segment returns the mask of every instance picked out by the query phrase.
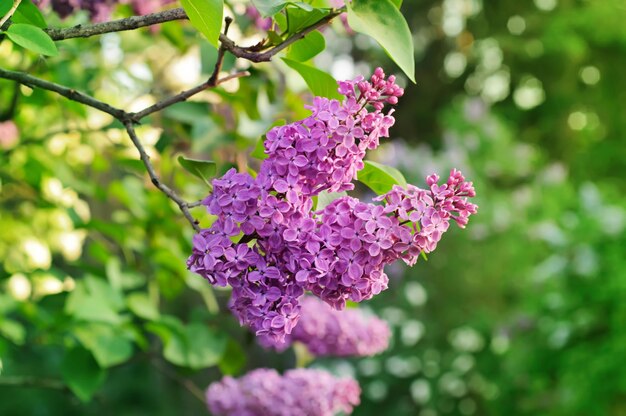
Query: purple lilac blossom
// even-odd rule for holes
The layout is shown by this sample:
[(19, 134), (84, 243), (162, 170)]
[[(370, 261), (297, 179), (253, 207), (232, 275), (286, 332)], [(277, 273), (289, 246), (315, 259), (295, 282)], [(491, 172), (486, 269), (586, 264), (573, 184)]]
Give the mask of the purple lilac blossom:
[(377, 354), (387, 349), (391, 333), (390, 329), (386, 322), (374, 316), (368, 316), (360, 309), (347, 309), (343, 311), (337, 311), (324, 302), (312, 296), (305, 296), (300, 300), (301, 312), (301, 317), (298, 324), (286, 338), (284, 343), (276, 343), (270, 338), (258, 338), (261, 345), (281, 351), (287, 348), (294, 342), (299, 342), (305, 345), (311, 354), (315, 356), (335, 356), (339, 357), (356, 356), (369, 356)]
[(466, 200), (475, 194), (471, 183), (465, 181), (459, 172), (453, 171), (447, 183), (439, 186), (436, 174), (427, 178), (429, 191), (410, 186), (405, 189), (397, 187), (377, 200), (378, 205), (365, 203), (351, 197), (338, 198), (318, 213), (313, 211), (313, 197), (323, 191), (336, 192), (353, 189), (357, 172), (363, 168), (363, 159), (367, 150), (377, 148), (380, 137), (388, 137), (390, 127), (394, 124), (393, 109), (383, 113), (385, 104), (396, 104), (403, 92), (392, 75), (388, 79), (379, 67), (367, 81), (360, 77), (352, 81), (340, 81), (338, 90), (344, 97), (343, 102), (315, 96), (311, 117), (271, 129), (266, 135), (265, 148), (268, 158), (264, 161), (256, 178), (232, 169), (222, 177), (213, 181), (214, 192), (203, 201), (209, 212), (217, 217), (213, 225), (196, 235), (192, 254), (187, 261), (188, 268), (206, 278), (211, 284), (232, 287), (230, 307), (241, 323), (252, 328), (258, 336), (282, 342), (297, 324), (301, 313), (299, 299), (308, 290), (336, 309), (343, 309), (347, 300), (358, 302), (369, 299), (387, 288), (388, 280), (383, 267), (399, 259), (413, 265), (421, 253), (433, 251), (452, 218), (462, 227), (477, 208)]
[(333, 416), (340, 412), (351, 414), (354, 407), (360, 403), (360, 389), (358, 383), (350, 378), (337, 378), (325, 371), (313, 369), (296, 369), (288, 371), (282, 376), (273, 369), (255, 369), (239, 379), (226, 376), (219, 382), (212, 383), (207, 390), (206, 397), (209, 411), (216, 416)]

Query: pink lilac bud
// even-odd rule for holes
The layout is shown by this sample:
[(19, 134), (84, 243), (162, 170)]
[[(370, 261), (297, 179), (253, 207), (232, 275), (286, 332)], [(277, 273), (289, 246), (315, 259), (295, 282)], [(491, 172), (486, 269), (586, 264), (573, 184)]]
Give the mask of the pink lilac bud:
[(9, 149), (13, 147), (18, 142), (19, 138), (19, 131), (16, 124), (13, 121), (9, 120), (10, 121), (0, 122), (0, 148), (5, 149)]
[(287, 338), (284, 343), (275, 343), (273, 339), (259, 338), (259, 342), (266, 347), (271, 347), (280, 351), (287, 348), (296, 341), (304, 344), (314, 356), (369, 356), (377, 354), (387, 349), (391, 332), (386, 322), (373, 316), (369, 316), (359, 309), (347, 309), (343, 311), (334, 310), (327, 304), (311, 296), (305, 296), (300, 300), (301, 310), (301, 317), (298, 324)]
[(258, 10), (254, 6), (250, 5), (246, 7), (246, 16), (252, 20), (256, 28), (263, 31), (267, 31), (271, 29), (272, 25), (272, 18), (266, 18), (262, 17)]
[(273, 369), (255, 369), (239, 379), (227, 377), (210, 385), (206, 393), (207, 404), (210, 412), (217, 416), (333, 416), (341, 412), (351, 414), (354, 407), (360, 403), (360, 387), (353, 378), (338, 378), (325, 371), (313, 369), (297, 369), (286, 371), (283, 377)]

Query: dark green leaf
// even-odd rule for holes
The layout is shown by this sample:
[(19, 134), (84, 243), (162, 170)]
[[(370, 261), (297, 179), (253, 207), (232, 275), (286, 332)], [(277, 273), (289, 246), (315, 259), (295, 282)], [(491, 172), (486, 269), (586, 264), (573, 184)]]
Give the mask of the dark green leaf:
[(305, 81), (313, 94), (317, 96), (321, 96), (329, 98), (341, 99), (342, 96), (337, 92), (337, 82), (333, 77), (325, 72), (311, 66), (286, 58), (281, 59), (290, 67), (298, 72)]
[(43, 29), (47, 27), (47, 25), (43, 16), (38, 7), (33, 4), (31, 0), (22, 0), (22, 1), (14, 14), (10, 19), (15, 23), (26, 23), (31, 24)]
[(364, 161), (365, 166), (358, 174), (358, 180), (380, 195), (389, 192), (394, 185), (399, 185), (406, 188), (407, 183), (401, 172), (394, 168), (370, 161)]
[(211, 179), (215, 176), (217, 168), (215, 162), (211, 161), (191, 159), (183, 156), (179, 156), (178, 159), (179, 162), (184, 169), (203, 180), (207, 185), (211, 186)]
[(61, 373), (64, 380), (72, 391), (82, 402), (88, 402), (105, 380), (106, 376), (106, 372), (100, 368), (91, 353), (85, 349), (79, 347), (66, 351), (61, 367)]
[(132, 343), (126, 334), (120, 333), (118, 327), (102, 324), (96, 324), (92, 323), (76, 328), (74, 332), (76, 336), (84, 347), (91, 351), (95, 359), (100, 367), (105, 368), (123, 363), (131, 357), (133, 352)]
[(300, 62), (304, 62), (309, 60), (324, 50), (325, 46), (325, 40), (323, 35), (319, 31), (314, 31), (292, 45), (287, 52), (287, 58)]
[(188, 16), (193, 26), (202, 33), (213, 46), (217, 47), (222, 25), (223, 13), (223, 0), (181, 0), (181, 4)]
[(11, 25), (6, 32), (7, 36), (15, 43), (34, 52), (50, 56), (56, 56), (58, 53), (56, 46), (50, 37), (42, 30), (36, 26), (28, 24), (17, 23)]
[(245, 352), (240, 345), (233, 340), (229, 338), (226, 348), (225, 352), (218, 364), (220, 371), (225, 375), (236, 375), (244, 366), (246, 362), (246, 357)]
[(380, 44), (389, 56), (405, 73), (411, 81), (415, 82), (415, 67), (413, 42), (411, 32), (405, 19), (396, 6), (389, 0), (355, 0), (348, 4), (348, 22), (355, 31), (371, 36)]
[(226, 349), (227, 339), (224, 334), (218, 332), (208, 328), (206, 324), (195, 322), (185, 326), (176, 318), (169, 316), (164, 316), (160, 321), (151, 323), (146, 326), (148, 330), (157, 334), (162, 340), (164, 344), (163, 356), (169, 361), (177, 365), (194, 369), (199, 369), (209, 367), (217, 364), (222, 357)]

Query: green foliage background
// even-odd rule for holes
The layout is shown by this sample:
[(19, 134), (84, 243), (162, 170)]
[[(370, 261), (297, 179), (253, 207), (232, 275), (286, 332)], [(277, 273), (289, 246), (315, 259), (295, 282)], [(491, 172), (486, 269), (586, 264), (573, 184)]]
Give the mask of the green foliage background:
[[(626, 100), (626, 9), (621, 1), (552, 0), (484, 2), (475, 0), (405, 1), (401, 9), (411, 28), (416, 51), (416, 85), (412, 85), (377, 46), (363, 35), (347, 35), (340, 21), (324, 33), (327, 49), (315, 59), (317, 67), (335, 74), (365, 72), (379, 65), (400, 77), (408, 88), (398, 107), (392, 138), (370, 158), (399, 168), (410, 183), (422, 184), (424, 175), (457, 167), (475, 182), (480, 209), (465, 231), (451, 230), (428, 260), (410, 269), (390, 269), (391, 288), (365, 305), (386, 319), (394, 329), (393, 347), (378, 357), (349, 360), (317, 360), (311, 364), (358, 377), (363, 389), (362, 403), (353, 414), (436, 415), (620, 415), (626, 413), (626, 251), (626, 141), (622, 103)], [(123, 128), (113, 120), (45, 92), (21, 87), (15, 114), (10, 115), (21, 131), (19, 142), (0, 142), (0, 307), (0, 414), (203, 414), (206, 406), (189, 390), (189, 380), (202, 388), (225, 374), (238, 375), (258, 366), (292, 367), (303, 358), (291, 350), (281, 355), (263, 351), (227, 311), (228, 291), (215, 290), (184, 268), (193, 232), (172, 203), (152, 187)], [(306, 87), (293, 70), (279, 60), (250, 67), (251, 76), (155, 115), (138, 130), (163, 178), (190, 200), (203, 198), (209, 190), (204, 183), (183, 170), (176, 160), (179, 155), (217, 160), (219, 170), (259, 166), (247, 156), (260, 136), (278, 119), (294, 120), (305, 115)], [(0, 42), (0, 62), (3, 68), (26, 70), (126, 108), (179, 91), (192, 78), (210, 75), (217, 52), (189, 26), (172, 21), (155, 33), (145, 30), (63, 42), (58, 57), (42, 58), (25, 53), (6, 40)], [(0, 115), (15, 93), (12, 83), (0, 79)], [(205, 227), (212, 221), (198, 208), (193, 212)], [(49, 18), (50, 26), (73, 24)], [(227, 59), (224, 70), (231, 70), (234, 61)], [(246, 31), (246, 18), (236, 20)]]

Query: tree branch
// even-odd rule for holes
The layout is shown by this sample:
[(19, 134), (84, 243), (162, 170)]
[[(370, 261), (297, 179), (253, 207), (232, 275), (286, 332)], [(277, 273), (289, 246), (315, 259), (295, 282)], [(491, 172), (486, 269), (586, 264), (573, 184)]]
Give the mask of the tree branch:
[(113, 32), (127, 31), (171, 21), (189, 19), (182, 8), (177, 8), (140, 16), (134, 16), (113, 21), (98, 23), (91, 25), (78, 25), (68, 28), (50, 28), (45, 30), (53, 40), (58, 41), (74, 38), (85, 38)]
[(0, 386), (5, 387), (18, 387), (22, 388), (26, 387), (41, 388), (61, 390), (68, 390), (68, 388), (61, 380), (42, 378), (31, 376), (2, 376), (0, 379)]
[[(114, 32), (125, 31), (176, 20), (185, 20), (189, 18), (181, 7), (143, 16), (136, 16), (109, 22), (99, 23), (91, 25), (79, 25), (64, 29), (53, 28), (45, 30), (52, 39), (58, 41), (80, 37), (84, 38)], [(334, 9), (327, 15), (318, 21), (294, 34), (279, 44), (264, 52), (253, 51), (250, 47), (242, 47), (238, 45), (224, 34), (220, 34), (219, 39), (223, 48), (237, 57), (258, 63), (271, 61), (272, 57), (310, 33), (329, 23), (333, 19), (345, 11), (345, 7), (338, 9)]]
[(155, 112), (157, 112), (179, 102), (185, 101), (189, 98), (203, 91), (214, 87), (230, 80), (251, 75), (247, 70), (229, 75), (213, 83), (209, 80), (197, 86), (173, 96), (164, 99), (136, 113), (130, 113), (129, 117), (135, 122), (139, 122), (143, 118)]
[(122, 110), (105, 103), (85, 94), (58, 84), (57, 84), (37, 78), (25, 73), (5, 70), (0, 67), (0, 78), (12, 80), (31, 88), (36, 87), (54, 92), (69, 99), (86, 105), (111, 115), (118, 120), (122, 120), (128, 118), (128, 113)]

